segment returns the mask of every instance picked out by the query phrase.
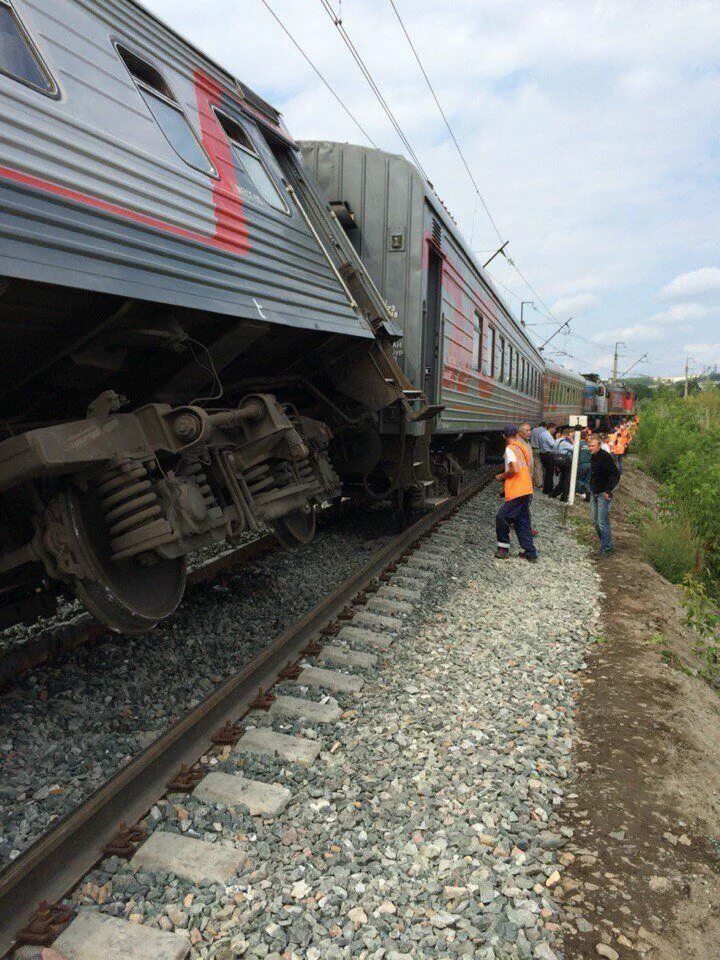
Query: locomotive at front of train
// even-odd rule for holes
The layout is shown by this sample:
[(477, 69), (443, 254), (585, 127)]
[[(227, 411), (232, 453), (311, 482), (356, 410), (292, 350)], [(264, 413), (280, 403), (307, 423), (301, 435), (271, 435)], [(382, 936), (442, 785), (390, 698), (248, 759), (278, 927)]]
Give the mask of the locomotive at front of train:
[(305, 160), (383, 297), (397, 309), (397, 322), (402, 331), (399, 360), (407, 377), (421, 388), (438, 411), (432, 439), (434, 473), (455, 489), (464, 467), (482, 463), (487, 452), (498, 453), (501, 448), (501, 430), (506, 423), (540, 420), (544, 361), (497, 292), (432, 187), (412, 163), (401, 156), (353, 144), (321, 141), (300, 142)]
[(57, 594), (68, 587), (107, 627), (124, 632), (145, 631), (177, 607), (185, 587), (187, 554), (209, 544), (270, 530), (287, 546), (308, 542), (314, 534), (316, 509), (347, 491), (369, 500), (414, 487), (421, 493), (429, 477), (426, 428), (431, 410), (392, 357), (397, 332), (381, 298), (359, 268), (344, 235), (303, 168), (301, 155), (272, 107), (132, 0), (44, 0), (0, 0), (4, 44), (0, 69), (0, 354), (3, 434), (0, 444), (0, 612), (5, 623), (52, 609)]

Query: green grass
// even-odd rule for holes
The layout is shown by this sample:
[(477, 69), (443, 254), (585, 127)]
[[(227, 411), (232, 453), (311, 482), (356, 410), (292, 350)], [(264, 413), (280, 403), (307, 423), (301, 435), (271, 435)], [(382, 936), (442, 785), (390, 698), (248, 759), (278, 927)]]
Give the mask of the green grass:
[(662, 521), (654, 520), (648, 522), (642, 527), (641, 534), (643, 551), (648, 561), (663, 576), (672, 583), (682, 583), (686, 576), (690, 575), (695, 571), (699, 550), (699, 543), (687, 522), (683, 519), (667, 518)]
[(570, 522), (574, 535), (578, 541), (586, 545), (591, 545), (596, 542), (597, 538), (595, 532), (593, 523), (587, 517), (581, 516), (575, 516), (570, 518)]

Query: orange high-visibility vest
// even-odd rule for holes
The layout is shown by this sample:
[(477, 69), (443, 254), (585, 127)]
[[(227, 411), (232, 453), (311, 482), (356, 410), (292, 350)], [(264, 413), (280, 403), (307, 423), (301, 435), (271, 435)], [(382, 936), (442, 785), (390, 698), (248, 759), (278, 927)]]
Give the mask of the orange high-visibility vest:
[(515, 454), (519, 472), (505, 479), (505, 485), (504, 489), (506, 501), (533, 494), (533, 485), (531, 472), (526, 454), (521, 441), (513, 441), (507, 445)]

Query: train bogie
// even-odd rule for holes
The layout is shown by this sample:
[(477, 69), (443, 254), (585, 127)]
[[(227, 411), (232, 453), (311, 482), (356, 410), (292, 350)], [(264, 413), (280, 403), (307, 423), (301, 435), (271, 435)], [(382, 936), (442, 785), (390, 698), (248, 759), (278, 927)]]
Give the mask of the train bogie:
[(316, 508), (351, 488), (371, 497), (388, 496), (430, 474), (425, 439), (427, 405), (392, 357), (392, 321), (377, 294), (352, 265), (344, 235), (318, 195), (276, 110), (131, 0), (0, 1), (3, 41), (0, 69), (0, 332), (4, 436), (0, 443), (0, 599), (8, 610), (53, 584), (67, 584), (100, 620), (118, 630), (144, 630), (174, 608), (183, 592), (186, 554), (213, 541), (271, 529), (286, 546), (311, 539)]

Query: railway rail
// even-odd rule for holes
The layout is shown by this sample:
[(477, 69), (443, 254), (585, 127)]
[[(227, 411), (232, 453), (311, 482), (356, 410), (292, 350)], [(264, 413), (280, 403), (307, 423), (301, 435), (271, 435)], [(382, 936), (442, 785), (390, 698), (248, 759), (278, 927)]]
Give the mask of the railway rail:
[[(135, 824), (160, 796), (164, 795), (179, 771), (191, 771), (220, 731), (237, 731), (238, 718), (242, 718), (274, 683), (286, 678), (302, 655), (319, 652), (319, 638), (337, 633), (336, 621), (348, 621), (366, 601), (378, 579), (394, 571), (397, 561), (408, 557), (419, 543), (490, 483), (495, 469), (489, 467), (455, 497), (449, 499), (406, 529), (324, 599), (267, 645), (254, 660), (216, 689), (0, 873), (0, 956), (8, 956), (23, 939), (19, 934), (31, 926), (36, 940), (52, 941), (62, 925), (54, 922), (64, 917), (60, 904), (105, 854), (108, 841), (117, 835), (119, 824)], [(38, 902), (52, 907), (36, 912)], [(134, 832), (124, 835), (131, 845)]]

